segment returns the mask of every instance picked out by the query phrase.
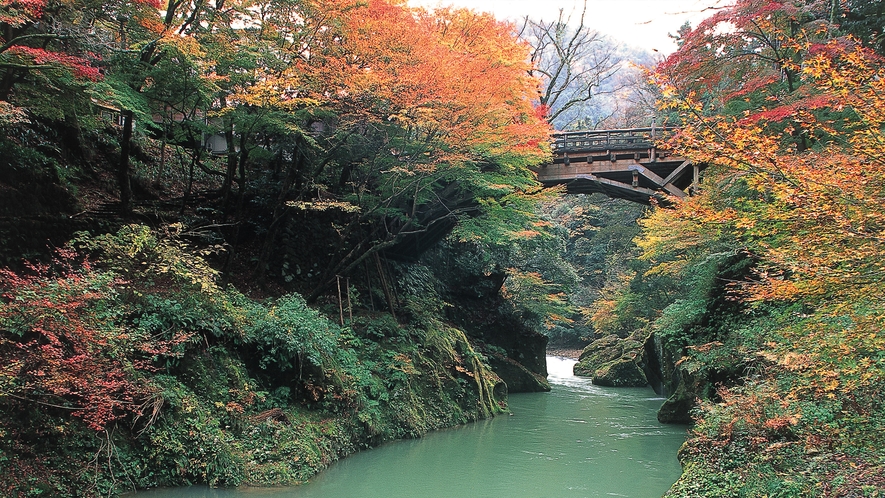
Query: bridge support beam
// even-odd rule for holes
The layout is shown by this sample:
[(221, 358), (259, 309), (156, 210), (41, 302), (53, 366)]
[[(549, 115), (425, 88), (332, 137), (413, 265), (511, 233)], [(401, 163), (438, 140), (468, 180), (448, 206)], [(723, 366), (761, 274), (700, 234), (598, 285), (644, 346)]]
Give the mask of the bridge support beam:
[(647, 199), (659, 196), (657, 191), (643, 187), (636, 186), (636, 187), (620, 182), (600, 177), (590, 174), (580, 174), (575, 176), (575, 180), (585, 180), (596, 184), (602, 187), (599, 191), (606, 193), (613, 197), (626, 197), (623, 195), (617, 195), (620, 193), (629, 192), (643, 196)]
[[(686, 192), (685, 192), (663, 178), (643, 166), (639, 164), (629, 166), (629, 169), (635, 173), (638, 173), (652, 181), (660, 188), (662, 188), (672, 195), (682, 198), (687, 196)], [(635, 180), (634, 184), (638, 184)]]
[(691, 161), (686, 160), (681, 164), (669, 175), (664, 179), (665, 184), (674, 182), (683, 176), (686, 171), (687, 167), (691, 165)]

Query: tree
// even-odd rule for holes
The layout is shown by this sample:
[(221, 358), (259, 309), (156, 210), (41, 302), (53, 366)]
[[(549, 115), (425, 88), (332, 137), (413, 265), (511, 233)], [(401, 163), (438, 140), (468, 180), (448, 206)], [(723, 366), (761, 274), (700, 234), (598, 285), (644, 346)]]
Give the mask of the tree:
[[(733, 13), (751, 12), (755, 15), (737, 25), (775, 27), (774, 21), (783, 18), (793, 37), (775, 29), (769, 36), (755, 30), (742, 35), (745, 40), (779, 40), (777, 47), (766, 43), (756, 54), (699, 46), (696, 40), (685, 44), (678, 55), (662, 65), (663, 72), (686, 63), (695, 68), (731, 65), (735, 58), (769, 61), (793, 90), (784, 94), (784, 88), (770, 74), (758, 82), (726, 85), (724, 78), (717, 83), (733, 91), (724, 93), (745, 107), (736, 115), (723, 112), (730, 104), (724, 96), (720, 113), (713, 112), (700, 100), (706, 97), (681, 74), (672, 79), (669, 72), (662, 79), (669, 105), (681, 111), (686, 124), (673, 141), (674, 148), (693, 160), (715, 166), (704, 183), (727, 186), (712, 203), (703, 197), (679, 204), (675, 213), (734, 231), (749, 252), (761, 258), (757, 280), (743, 284), (743, 295), (752, 300), (834, 299), (844, 302), (869, 294), (878, 281), (876, 235), (880, 222), (877, 196), (883, 182), (876, 143), (880, 143), (882, 102), (878, 92), (881, 59), (850, 40), (836, 39), (826, 43), (815, 43), (810, 33), (803, 37), (793, 21), (809, 12), (786, 4), (782, 10), (757, 10), (756, 2), (748, 2)], [(747, 89), (768, 91), (764, 99), (747, 97)], [(690, 56), (691, 51), (702, 51), (703, 57)], [(729, 17), (717, 17), (716, 25)], [(758, 18), (764, 11), (766, 23)]]
[[(712, 118), (696, 121), (676, 143), (695, 158), (728, 168), (719, 174), (739, 176), (749, 190), (763, 195), (736, 208), (727, 208), (714, 216), (735, 224), (760, 245), (753, 250), (764, 251), (768, 262), (780, 271), (766, 270), (768, 275), (752, 286), (758, 299), (787, 298), (803, 295), (848, 298), (856, 292), (863, 294), (867, 285), (877, 285), (877, 231), (881, 223), (878, 199), (882, 181), (878, 146), (882, 115), (878, 80), (881, 60), (847, 40), (837, 40), (824, 45), (809, 46), (811, 56), (793, 69), (812, 85), (801, 100), (791, 101), (738, 118)], [(802, 123), (804, 134), (828, 138), (817, 143), (813, 150), (800, 151), (796, 145), (784, 145), (784, 137), (772, 132), (767, 124), (794, 120)], [(701, 152), (698, 134), (704, 134), (706, 142)], [(781, 133), (792, 135), (794, 130), (788, 127)], [(806, 242), (812, 237), (819, 242), (810, 245)], [(717, 140), (721, 136), (730, 136), (730, 141)], [(854, 178), (864, 178), (856, 184)]]
[(75, 108), (84, 106), (84, 83), (97, 81), (101, 77), (98, 67), (94, 66), (97, 56), (84, 47), (82, 30), (75, 27), (74, 22), (79, 15), (87, 15), (89, 8), (84, 5), (69, 5), (42, 0), (22, 1), (4, 0), (0, 5), (0, 122), (21, 120), (22, 113), (26, 110), (33, 116), (61, 120)]
[[(803, 2), (756, 0), (741, 0), (733, 6), (720, 10), (680, 37), (680, 49), (656, 67), (657, 73), (666, 79), (667, 88), (684, 96), (692, 94), (706, 105), (705, 112), (713, 112), (763, 93), (762, 98), (775, 93), (782, 95), (796, 92), (801, 83), (796, 66), (807, 54), (807, 41), (825, 39), (832, 26), (828, 24), (824, 2), (820, 1)], [(741, 107), (732, 107), (729, 112), (740, 112)]]
[(366, 258), (381, 251), (391, 251), (405, 240), (439, 240), (459, 218), (480, 209), (485, 212), (503, 197), (531, 189), (535, 184), (528, 166), (544, 160), (548, 127), (530, 102), (537, 84), (529, 75), (524, 48), (511, 36), (509, 26), (490, 17), (465, 10), (413, 11), (379, 1), (338, 13), (338, 22), (311, 42), (321, 48), (300, 62), (296, 72), (303, 89), (299, 96), (313, 99), (320, 104), (311, 112), (325, 117), (325, 126), (332, 132), (318, 135), (317, 144), (328, 153), (319, 157), (309, 180), (327, 191), (355, 209), (340, 236), (345, 242), (327, 267), (318, 293), (338, 274), (350, 272)]
[[(701, 194), (677, 203), (672, 211), (659, 210), (647, 221), (641, 246), (663, 271), (685, 267), (686, 253), (711, 258), (722, 252), (703, 249), (718, 238), (728, 250), (751, 257), (753, 271), (746, 278), (732, 279), (728, 286), (734, 300), (745, 306), (740, 325), (729, 331), (729, 341), (691, 346), (683, 363), (690, 372), (712, 367), (735, 351), (760, 358), (758, 378), (745, 378), (747, 387), (718, 393), (719, 408), (705, 403), (697, 432), (689, 445), (694, 463), (710, 458), (699, 450), (729, 443), (773, 446), (780, 437), (826, 445), (837, 453), (862, 454), (860, 464), (827, 463), (851, 475), (861, 475), (853, 468), (876, 466), (878, 443), (882, 419), (881, 388), (885, 367), (881, 355), (885, 314), (879, 292), (885, 276), (881, 239), (884, 222), (881, 207), (885, 167), (880, 154), (885, 113), (882, 58), (852, 38), (837, 38), (827, 31), (825, 4), (809, 4), (739, 2), (732, 14), (753, 13), (751, 17), (731, 19), (734, 25), (754, 28), (737, 34), (708, 32), (706, 40), (731, 40), (731, 45), (688, 43), (664, 67), (666, 106), (681, 113), (684, 125), (671, 144), (676, 152), (710, 166), (702, 183)], [(815, 400), (832, 400), (831, 418), (808, 421), (802, 408)], [(739, 82), (729, 65), (757, 67), (764, 78)], [(772, 462), (768, 459), (741, 466), (740, 475), (765, 475)], [(729, 458), (732, 447), (708, 464), (714, 469)], [(781, 456), (774, 465), (789, 467), (788, 456)], [(668, 72), (684, 62), (687, 73)], [(726, 78), (715, 75), (715, 67), (723, 67)], [(712, 88), (724, 90), (720, 99), (713, 95)], [(750, 407), (773, 407), (754, 413)], [(846, 488), (864, 484), (863, 477)], [(854, 434), (841, 440), (833, 434)]]
[(885, 20), (885, 3), (881, 0), (846, 0), (840, 13), (839, 8), (842, 3), (837, 0), (833, 0), (833, 17), (832, 22), (838, 23), (841, 30), (855, 36), (868, 46), (874, 49), (881, 55), (885, 55), (885, 36), (883, 36), (883, 20)]
[(584, 24), (588, 4), (585, 0), (577, 25), (571, 26), (572, 14), (566, 15), (562, 8), (556, 21), (533, 20), (526, 16), (518, 34), (531, 45), (531, 61), (533, 65), (530, 74), (542, 80), (543, 85), (538, 97), (540, 104), (548, 110), (548, 119), (556, 129), (567, 129), (585, 117), (590, 100), (617, 91), (619, 86), (614, 76), (623, 66), (622, 57), (617, 54), (614, 44), (597, 32)]
[(84, 132), (97, 126), (89, 119), (96, 113), (95, 104), (104, 108), (119, 108), (123, 123), (120, 158), (117, 170), (122, 209), (128, 211), (131, 192), (129, 184), (129, 152), (134, 117), (142, 118), (148, 113), (117, 80), (104, 81), (110, 61), (115, 61), (120, 53), (127, 50), (133, 33), (140, 34), (135, 43), (142, 41), (146, 32), (156, 34), (158, 1), (152, 0), (95, 3), (90, 1), (61, 2), (49, 0), (11, 1), (4, 1), (0, 22), (0, 98), (4, 102), (2, 114), (17, 116), (16, 105), (32, 118), (65, 123), (63, 135), (79, 146)]

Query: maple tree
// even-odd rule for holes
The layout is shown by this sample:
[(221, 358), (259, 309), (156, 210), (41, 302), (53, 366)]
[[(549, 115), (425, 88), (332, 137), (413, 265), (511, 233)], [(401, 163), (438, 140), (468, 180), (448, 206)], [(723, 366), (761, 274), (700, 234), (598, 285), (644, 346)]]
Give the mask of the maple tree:
[[(133, 115), (132, 92), (124, 91), (113, 80), (103, 83), (110, 61), (129, 49), (130, 33), (156, 33), (157, 23), (150, 20), (158, 16), (159, 1), (155, 0), (121, 1), (106, 2), (37, 0), (4, 0), (0, 17), (0, 109), (0, 121), (23, 122), (22, 115), (29, 115), (35, 118), (68, 123), (74, 130), (71, 139), (79, 139), (82, 132), (102, 125), (89, 118), (96, 114), (96, 107), (120, 110), (124, 124), (120, 165), (118, 169), (121, 203), (124, 211), (128, 210), (131, 196), (129, 162)], [(147, 114), (142, 107), (135, 106), (141, 117)]]
[[(759, 192), (759, 198), (749, 197), (742, 206), (720, 205), (696, 213), (728, 224), (754, 240), (774, 266), (789, 272), (790, 280), (772, 274), (752, 288), (758, 299), (795, 297), (800, 295), (846, 297), (863, 292), (863, 283), (876, 268), (877, 251), (874, 247), (882, 221), (877, 206), (882, 171), (877, 165), (881, 107), (876, 79), (881, 70), (877, 58), (849, 41), (840, 40), (810, 48), (814, 54), (795, 69), (813, 82), (804, 98), (784, 102), (772, 99), (775, 105), (737, 117), (709, 116), (689, 123), (674, 143), (700, 161), (721, 165), (724, 169), (714, 172), (711, 181), (725, 181), (729, 176), (738, 179), (753, 192)], [(790, 124), (779, 134), (771, 132), (767, 125), (785, 122), (800, 122), (803, 134), (820, 138), (815, 148), (799, 153), (797, 145), (783, 140), (796, 131)], [(686, 209), (696, 209), (697, 200), (686, 204)], [(819, 242), (811, 245), (803, 242), (812, 237)], [(687, 101), (682, 104), (691, 107), (696, 104)]]
[(145, 405), (156, 393), (155, 388), (133, 371), (156, 371), (154, 360), (164, 356), (175, 356), (176, 346), (189, 338), (186, 333), (167, 339), (141, 334), (122, 325), (123, 310), (117, 301), (117, 288), (126, 284), (111, 273), (95, 271), (88, 261), (82, 261), (73, 250), (62, 249), (52, 265), (30, 265), (27, 272), (18, 273), (5, 269), (0, 271), (3, 306), (0, 310), (0, 355), (4, 359), (0, 374), (0, 400), (15, 406), (39, 405), (51, 410), (66, 410), (85, 421), (92, 430), (105, 431), (118, 419), (140, 415)]
[[(813, 54), (798, 70), (811, 81), (818, 92), (804, 100), (739, 119), (717, 120), (714, 132), (737, 138), (732, 143), (721, 142), (699, 154), (693, 141), (683, 136), (680, 143), (693, 155), (726, 167), (711, 181), (737, 179), (749, 189), (748, 194), (729, 201), (714, 210), (696, 210), (697, 201), (690, 201), (683, 207), (704, 222), (724, 224), (744, 241), (746, 248), (761, 256), (756, 279), (739, 286), (744, 297), (755, 301), (798, 300), (820, 307), (822, 316), (853, 316), (852, 338), (868, 345), (855, 350), (869, 367), (867, 380), (878, 378), (877, 368), (863, 352), (883, 340), (875, 325), (885, 312), (877, 303), (883, 277), (881, 236), (885, 220), (880, 208), (885, 168), (879, 153), (885, 104), (881, 97), (882, 59), (849, 41), (839, 40), (811, 48)], [(761, 125), (769, 119), (799, 119), (807, 131), (833, 138), (813, 150), (799, 154), (793, 147), (784, 148), (782, 137), (769, 135)], [(824, 355), (831, 342), (812, 332), (819, 354)], [(813, 112), (824, 101), (827, 109), (842, 111), (837, 120), (829, 113), (820, 116)], [(709, 130), (713, 122), (700, 125)]]
[[(287, 202), (305, 202), (323, 194), (361, 210), (347, 230), (355, 230), (369, 219), (380, 228), (357, 252), (329, 268), (329, 275), (353, 265), (370, 253), (384, 250), (424, 231), (433, 223), (450, 228), (456, 217), (477, 209), (477, 201), (493, 203), (535, 187), (529, 166), (543, 161), (549, 152), (544, 110), (533, 105), (538, 83), (531, 75), (525, 46), (514, 38), (512, 25), (464, 9), (414, 10), (395, 2), (225, 2), (214, 5), (169, 0), (161, 13), (153, 1), (110, 3), (100, 12), (84, 9), (78, 22), (97, 26), (114, 43), (95, 47), (106, 62), (105, 81), (93, 83), (85, 97), (121, 110), (124, 120), (118, 175), (123, 212), (130, 208), (132, 171), (129, 163), (134, 121), (143, 123), (142, 131), (161, 128), (164, 141), (189, 147), (191, 185), (196, 171), (219, 178), (226, 216), (243, 217), (244, 200), (253, 184), (273, 184), (272, 222), (256, 272), (262, 276), (280, 223), (288, 213)], [(227, 145), (222, 166), (207, 157), (201, 142), (212, 133), (222, 135)], [(81, 46), (89, 46), (91, 38), (80, 36)], [(117, 27), (110, 20), (112, 15), (124, 20)]]
[(54, 31), (48, 27), (54, 25), (57, 18), (63, 18), (72, 12), (66, 6), (49, 3), (45, 0), (16, 1), (4, 0), (0, 5), (0, 104), (0, 121), (16, 121), (23, 108), (30, 108), (31, 112), (44, 115), (57, 116), (59, 106), (48, 104), (45, 93), (34, 88), (46, 87), (53, 89), (55, 97), (65, 92), (61, 89), (78, 85), (67, 80), (72, 76), (83, 81), (94, 81), (100, 78), (99, 69), (93, 65), (96, 56), (83, 50), (68, 33)]
[[(388, 123), (403, 131), (403, 145), (425, 142), (442, 143), (453, 159), (476, 159), (483, 156), (494, 157), (514, 150), (532, 160), (543, 159), (544, 149), (540, 145), (546, 137), (547, 128), (539, 123), (531, 101), (537, 82), (525, 74), (528, 68), (524, 48), (510, 36), (510, 26), (487, 15), (464, 10), (411, 11), (400, 6), (374, 1), (364, 8), (354, 8), (343, 13), (339, 43), (323, 43), (332, 46), (328, 53), (313, 54), (303, 69), (306, 74), (302, 78), (310, 95), (334, 109), (343, 125), (357, 120), (361, 125)], [(423, 161), (429, 165), (447, 160), (446, 155)], [(408, 152), (413, 162), (423, 153), (418, 150)]]
[(681, 34), (679, 39), (680, 49), (669, 56), (655, 68), (655, 73), (666, 81), (667, 99), (677, 94), (696, 103), (695, 111), (701, 113), (737, 114), (765, 104), (761, 101), (769, 97), (785, 99), (797, 92), (801, 93), (802, 79), (797, 68), (808, 54), (809, 43), (826, 39), (836, 29), (822, 14), (829, 3), (822, 1), (796, 2), (784, 0), (743, 0), (730, 7), (721, 9), (694, 28)]
[(108, 45), (96, 35), (95, 26), (105, 31), (114, 18), (127, 19), (131, 23), (138, 23), (160, 7), (156, 0), (141, 0), (134, 2), (106, 2), (102, 4), (80, 1), (64, 2), (49, 0), (4, 0), (0, 5), (0, 71), (0, 100), (7, 101), (15, 96), (13, 91), (16, 86), (42, 79), (51, 81), (53, 86), (65, 84), (63, 74), (68, 73), (80, 80), (94, 82), (103, 78), (100, 70), (102, 58), (109, 54)]
[[(532, 175), (526, 167), (545, 158), (548, 127), (531, 102), (537, 82), (527, 75), (526, 50), (510, 34), (511, 27), (490, 17), (465, 10), (418, 11), (376, 0), (365, 5), (323, 5), (322, 15), (304, 16), (304, 43), (290, 48), (293, 63), (258, 87), (235, 97), (256, 103), (262, 98), (271, 108), (303, 111), (304, 120), (319, 123), (327, 131), (303, 136), (299, 152), (294, 154), (286, 183), (302, 187), (295, 195), (281, 193), (280, 199), (308, 200), (319, 188), (360, 212), (352, 216), (341, 239), (354, 238), (370, 219), (378, 229), (354, 244), (361, 248), (354, 252), (349, 248), (326, 269), (323, 286), (337, 273), (346, 272), (374, 252), (388, 250), (406, 238), (428, 233), (431, 225), (450, 227), (466, 208), (476, 210), (476, 198), (496, 199), (532, 187)], [(297, 162), (308, 155), (312, 167)]]
[[(679, 113), (684, 125), (670, 143), (680, 154), (709, 165), (700, 194), (675, 204), (674, 210), (658, 210), (643, 222), (644, 234), (639, 242), (654, 271), (684, 279), (708, 260), (730, 254), (752, 261), (751, 274), (728, 282), (727, 293), (743, 310), (742, 326), (686, 350), (685, 369), (724, 368), (716, 362), (752, 362), (746, 355), (754, 355), (769, 369), (745, 388), (719, 393), (722, 405), (704, 404), (694, 450), (739, 439), (753, 445), (772, 444), (786, 433), (808, 445), (823, 441), (839, 451), (876, 451), (863, 441), (880, 428), (881, 406), (877, 401), (885, 368), (881, 355), (885, 311), (879, 297), (883, 273), (881, 194), (885, 188), (881, 151), (884, 101), (882, 97), (883, 59), (851, 37), (832, 37), (825, 3), (760, 2), (746, 1), (723, 11), (686, 36), (682, 48), (659, 68), (666, 109)], [(841, 403), (828, 423), (816, 425), (806, 403), (817, 398)], [(659, 327), (686, 314), (686, 305), (704, 311), (703, 303), (682, 298), (663, 311)], [(832, 430), (855, 434), (854, 450), (834, 440)], [(730, 22), (737, 29), (716, 31), (715, 26)], [(743, 361), (727, 351), (735, 348), (744, 355)], [(781, 407), (754, 412), (754, 406), (776, 406)]]

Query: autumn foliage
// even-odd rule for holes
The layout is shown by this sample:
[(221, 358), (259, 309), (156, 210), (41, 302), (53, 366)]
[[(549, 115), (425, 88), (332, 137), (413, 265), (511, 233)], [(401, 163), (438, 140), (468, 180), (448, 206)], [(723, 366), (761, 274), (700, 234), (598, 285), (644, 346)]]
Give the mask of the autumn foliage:
[[(47, 6), (46, 0), (4, 0), (0, 5), (0, 26), (7, 26), (0, 38), (0, 70), (11, 71), (18, 69), (39, 69), (55, 67), (66, 68), (72, 71), (76, 77), (94, 81), (100, 78), (99, 71), (84, 54), (71, 53), (56, 46), (48, 47), (48, 42), (64, 36), (57, 34), (43, 33), (38, 25), (44, 17), (44, 11)], [(53, 11), (58, 7), (53, 6)]]
[[(70, 248), (46, 257), (47, 264), (22, 263), (20, 256), (47, 252), (41, 240), (33, 251), (0, 251), (3, 263), (14, 267), (0, 272), (0, 454), (0, 495), (18, 495), (38, 488), (64, 494), (111, 495), (127, 488), (202, 482), (217, 485), (297, 483), (365, 440), (380, 441), (496, 413), (495, 378), (462, 331), (443, 323), (444, 305), (429, 270), (400, 283), (392, 260), (414, 261), (458, 229), (453, 245), (470, 244), (465, 259), (480, 259), (478, 273), (510, 267), (518, 274), (505, 297), (542, 326), (548, 310), (565, 310), (558, 287), (520, 268), (531, 245), (546, 240), (551, 229), (532, 209), (545, 196), (530, 169), (550, 156), (545, 107), (535, 105), (538, 83), (530, 74), (528, 50), (508, 24), (466, 9), (415, 10), (401, 0), (165, 1), (0, 0), (0, 163), (0, 191), (41, 215), (71, 208), (59, 224), (72, 226), (51, 245)], [(146, 217), (155, 229), (127, 224), (145, 201), (164, 206)], [(121, 215), (106, 223), (91, 220), (98, 204)], [(334, 323), (316, 309), (334, 301), (342, 305)], [(301, 423), (302, 410), (341, 422)], [(108, 233), (70, 235), (80, 221)], [(47, 188), (43, 197), (30, 196), (33, 186)], [(285, 438), (268, 421), (287, 425)], [(526, 244), (517, 251), (506, 248), (514, 240)], [(383, 308), (397, 318), (377, 318)], [(247, 299), (239, 287), (263, 299)]]
[(280, 82), (297, 80), (305, 84), (308, 96), (339, 111), (339, 119), (345, 122), (392, 124), (405, 129), (411, 140), (445, 144), (433, 153), (448, 153), (432, 159), (425, 166), (486, 156), (519, 154), (534, 162), (544, 158), (547, 151), (544, 145), (550, 129), (536, 113), (531, 99), (539, 83), (528, 76), (529, 65), (526, 58), (526, 48), (512, 38), (510, 25), (487, 15), (464, 9), (414, 10), (379, 0), (373, 0), (362, 6), (329, 11), (332, 16), (338, 16), (338, 24), (313, 42), (324, 48), (290, 68), (280, 78)]
[[(757, 300), (816, 298), (848, 300), (875, 296), (882, 257), (880, 239), (885, 218), (879, 204), (884, 178), (878, 148), (882, 140), (882, 59), (852, 43), (839, 40), (822, 46), (798, 69), (807, 82), (808, 97), (760, 112), (736, 116), (702, 116), (688, 123), (674, 143), (695, 159), (719, 166), (710, 181), (740, 181), (753, 193), (746, 196), (740, 206), (728, 205), (703, 210), (694, 205), (706, 201), (693, 199), (681, 207), (702, 220), (728, 224), (752, 244), (751, 249), (764, 257), (759, 279), (743, 286), (749, 297)], [(815, 143), (811, 149), (800, 152), (792, 138), (798, 134)], [(786, 124), (772, 133), (771, 124)], [(826, 108), (827, 113), (814, 112)], [(696, 105), (687, 100), (684, 105)]]
[(0, 310), (0, 354), (2, 358), (0, 398), (14, 405), (35, 404), (49, 410), (62, 410), (82, 419), (94, 430), (107, 430), (115, 420), (140, 415), (144, 406), (156, 392), (137, 371), (155, 371), (153, 360), (172, 354), (172, 348), (187, 338), (183, 335), (167, 339), (142, 335), (122, 323), (124, 309), (118, 299), (117, 288), (126, 283), (110, 274), (96, 271), (71, 250), (60, 250), (52, 265), (31, 264), (26, 272), (19, 273), (0, 269), (0, 284), (2, 303)]
[[(831, 444), (834, 451), (846, 451), (834, 432), (852, 433), (852, 445), (874, 453), (876, 443), (863, 443), (881, 424), (885, 337), (885, 308), (880, 293), (885, 274), (883, 194), (885, 190), (885, 162), (881, 153), (885, 120), (885, 60), (850, 37), (833, 36), (837, 28), (820, 18), (821, 4), (747, 0), (716, 14), (685, 37), (683, 47), (660, 66), (656, 76), (663, 88), (665, 109), (677, 113), (683, 126), (671, 143), (675, 150), (700, 163), (709, 165), (700, 194), (676, 205), (672, 211), (658, 211), (643, 222), (645, 234), (639, 242), (658, 271), (679, 275), (714, 250), (746, 258), (753, 263), (749, 276), (727, 283), (730, 298), (744, 305), (747, 330), (733, 332), (733, 338), (746, 333), (739, 349), (769, 369), (748, 387), (718, 394), (725, 404), (705, 404), (697, 437), (692, 444), (698, 458), (707, 445), (726, 449), (745, 442), (768, 445), (798, 439), (806, 448)], [(828, 400), (829, 423), (816, 423), (810, 400)], [(769, 324), (755, 324), (749, 316), (769, 313)], [(815, 494), (839, 493), (828, 486), (816, 489)], [(858, 466), (870, 473), (872, 459)]]

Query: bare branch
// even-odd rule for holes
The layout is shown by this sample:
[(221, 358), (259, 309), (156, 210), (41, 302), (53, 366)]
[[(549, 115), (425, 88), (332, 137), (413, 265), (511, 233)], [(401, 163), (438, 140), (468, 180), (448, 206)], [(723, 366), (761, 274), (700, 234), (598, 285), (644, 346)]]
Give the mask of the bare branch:
[(556, 21), (532, 20), (526, 16), (518, 32), (531, 46), (532, 75), (541, 78), (543, 86), (538, 95), (539, 103), (549, 108), (548, 118), (557, 128), (564, 129), (580, 118), (581, 111), (576, 113), (599, 94), (613, 92), (614, 77), (622, 62), (615, 52), (615, 46), (599, 33), (585, 24), (587, 5), (586, 0), (575, 24), (572, 20), (573, 16), (561, 9)]

